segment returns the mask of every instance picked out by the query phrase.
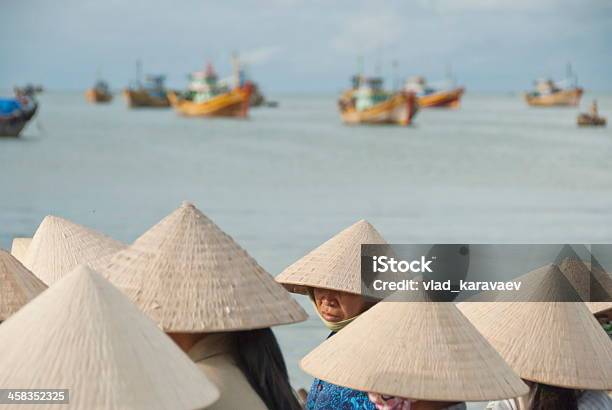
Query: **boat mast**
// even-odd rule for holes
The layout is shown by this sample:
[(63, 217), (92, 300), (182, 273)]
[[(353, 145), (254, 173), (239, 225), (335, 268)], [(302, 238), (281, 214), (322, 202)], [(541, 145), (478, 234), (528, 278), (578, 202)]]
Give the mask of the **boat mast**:
[(452, 89), (453, 88), (454, 88), (456, 84), (456, 80), (455, 79), (452, 71), (452, 67), (450, 63), (447, 63), (446, 70), (446, 75), (447, 81)]
[(358, 79), (357, 84), (357, 88), (358, 88), (362, 85), (363, 79), (364, 63), (364, 59), (363, 55), (359, 55), (357, 58), (357, 77)]
[(576, 86), (577, 88), (578, 79), (577, 81), (577, 76), (573, 71), (572, 67), (571, 62), (568, 62), (566, 68), (566, 75), (569, 81), (571, 78), (572, 83), (571, 86), (575, 88)]
[(392, 67), (393, 85), (393, 89), (397, 91), (400, 87), (400, 83), (399, 76), (398, 71), (399, 73), (399, 64), (398, 60), (394, 59), (392, 62)]
[(136, 62), (136, 82), (139, 87), (141, 86), (142, 72), (142, 64), (140, 59), (139, 58)]
[(238, 53), (234, 51), (231, 58), (232, 64), (232, 76), (234, 84), (234, 88), (238, 88), (241, 86), (240, 79), (240, 64), (239, 60)]

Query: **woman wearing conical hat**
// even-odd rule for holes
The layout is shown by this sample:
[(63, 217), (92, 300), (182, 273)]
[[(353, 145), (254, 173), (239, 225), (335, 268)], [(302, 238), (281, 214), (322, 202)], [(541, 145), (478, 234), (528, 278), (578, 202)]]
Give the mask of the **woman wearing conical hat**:
[(448, 302), (434, 302), (421, 291), (415, 290), (395, 293), (368, 310), (342, 331), (313, 350), (301, 362), (301, 366), (307, 373), (331, 383), (366, 392), (376, 409), (394, 410), (445, 409), (459, 410), (465, 408), (465, 401), (481, 401), (519, 396), (527, 392), (527, 387), (505, 362), (495, 350), (453, 304)]
[(221, 396), (210, 408), (217, 410), (251, 409), (256, 410), (297, 410), (300, 406), (290, 385), (284, 359), (271, 327), (306, 320), (307, 314), (282, 286), (278, 284), (252, 257), (192, 204), (186, 203), (147, 231), (130, 246), (114, 256), (106, 267), (101, 269), (104, 276), (126, 293), (131, 300), (154, 320), (191, 358), (198, 366), (219, 388)]
[(13, 256), (3, 249), (0, 249), (0, 323), (7, 319), (45, 290), (47, 286), (25, 267)]
[[(362, 296), (361, 281), (361, 244), (386, 244), (386, 242), (373, 226), (365, 220), (361, 220), (338, 234), (284, 270), (276, 279), (286, 287), (289, 291), (308, 295), (313, 302), (315, 310), (322, 322), (331, 332), (328, 337), (335, 335), (376, 302)], [(375, 406), (369, 401), (366, 393), (341, 386), (319, 379), (315, 379), (308, 394), (306, 408), (310, 410), (344, 408), (372, 410)]]
[(460, 309), (514, 370), (530, 385), (530, 392), (522, 397), (489, 404), (489, 409), (525, 409), (534, 410), (557, 409), (612, 409), (612, 402), (605, 391), (612, 390), (612, 343), (597, 321), (557, 265), (550, 264), (520, 277), (526, 291), (512, 295), (502, 295), (493, 302), (464, 302), (457, 305)]
[[(184, 353), (119, 291), (100, 275), (82, 264), (75, 268), (8, 319), (0, 327), (0, 386), (6, 388), (35, 389), (66, 389), (70, 409), (189, 410), (206, 408), (219, 397), (218, 390)], [(60, 405), (47, 402), (22, 406), (27, 409), (44, 409), (65, 408)], [(22, 407), (20, 406), (0, 405), (1, 409)], [(62, 399), (58, 394), (53, 400)]]

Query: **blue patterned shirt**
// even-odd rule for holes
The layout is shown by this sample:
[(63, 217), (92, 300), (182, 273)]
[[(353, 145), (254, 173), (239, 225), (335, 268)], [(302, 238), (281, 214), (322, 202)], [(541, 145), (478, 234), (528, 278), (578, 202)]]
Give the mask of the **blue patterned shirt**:
[(323, 381), (319, 379), (315, 379), (309, 392), (306, 406), (306, 410), (375, 410), (375, 406), (368, 398), (367, 393), (339, 386)]
[[(376, 410), (375, 405), (369, 399), (367, 393), (335, 385), (319, 379), (315, 379), (308, 394), (306, 406), (306, 410)], [(328, 337), (334, 336), (335, 332), (332, 332)]]

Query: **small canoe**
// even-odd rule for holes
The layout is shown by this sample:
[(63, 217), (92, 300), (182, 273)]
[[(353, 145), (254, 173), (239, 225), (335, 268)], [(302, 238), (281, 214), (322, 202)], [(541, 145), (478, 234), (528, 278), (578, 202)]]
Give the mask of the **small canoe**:
[(577, 88), (565, 89), (548, 94), (526, 93), (524, 96), (528, 105), (533, 106), (540, 106), (544, 107), (555, 106), (575, 106), (579, 105), (580, 99), (583, 93), (583, 89), (578, 87)]
[(605, 127), (607, 122), (605, 117), (595, 116), (588, 114), (583, 113), (578, 116), (577, 120), (577, 124), (582, 127)]
[(91, 103), (109, 103), (113, 97), (111, 93), (105, 92), (95, 88), (91, 88), (85, 91), (85, 96), (87, 101)]
[(36, 113), (38, 106), (36, 102), (26, 97), (16, 99), (0, 100), (0, 129), (0, 137), (18, 137), (27, 124)]
[(414, 93), (402, 92), (398, 92), (387, 99), (369, 108), (362, 110), (357, 110), (354, 105), (347, 103), (346, 95), (339, 101), (339, 105), (341, 117), (344, 123), (349, 124), (392, 124), (404, 126), (410, 125), (414, 116), (418, 110), (418, 105), (416, 97)]
[(206, 101), (200, 102), (196, 102), (182, 98), (173, 92), (168, 92), (168, 97), (171, 104), (180, 115), (194, 117), (230, 117), (245, 118), (248, 114), (249, 104), (252, 87), (244, 86), (215, 96)]
[(147, 107), (158, 108), (163, 108), (170, 107), (170, 102), (167, 96), (167, 94), (163, 94), (163, 96), (153, 95), (145, 89), (136, 90), (130, 89), (123, 89), (123, 95), (128, 106), (128, 107), (133, 108)]
[(460, 100), (464, 92), (464, 88), (460, 87), (455, 89), (447, 90), (437, 91), (427, 95), (419, 96), (418, 99), (418, 103), (421, 108), (434, 107), (459, 108), (460, 104)]

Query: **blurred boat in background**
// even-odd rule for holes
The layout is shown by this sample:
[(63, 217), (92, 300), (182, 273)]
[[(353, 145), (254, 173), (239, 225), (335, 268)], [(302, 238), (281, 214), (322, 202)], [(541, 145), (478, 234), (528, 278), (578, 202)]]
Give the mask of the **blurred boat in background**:
[(14, 86), (14, 92), (16, 96), (22, 96), (33, 97), (37, 94), (43, 93), (44, 89), (42, 85), (34, 85), (31, 83), (29, 83), (22, 87), (18, 86)]
[(254, 82), (251, 82), (252, 86), (252, 92), (250, 98), (250, 107), (267, 107), (274, 108), (278, 107), (278, 101), (271, 101), (267, 100), (263, 93), (262, 93), (258, 84)]
[(589, 113), (582, 113), (578, 116), (577, 120), (577, 124), (582, 127), (589, 126), (602, 127), (606, 126), (607, 121), (605, 117), (599, 116), (598, 111), (597, 101), (595, 100), (592, 104)]
[(406, 126), (410, 124), (418, 109), (417, 99), (415, 93), (406, 91), (388, 92), (383, 89), (383, 79), (379, 77), (366, 78), (360, 74), (352, 77), (353, 88), (342, 94), (338, 102), (341, 118), (347, 124), (392, 124)]
[(127, 104), (131, 108), (149, 107), (154, 108), (161, 108), (170, 107), (170, 102), (167, 95), (167, 91), (164, 86), (165, 76), (161, 75), (145, 75), (144, 84), (141, 80), (142, 74), (141, 64), (139, 60), (136, 65), (137, 76), (134, 84), (122, 91)]
[(220, 81), (212, 65), (208, 64), (206, 70), (195, 72), (190, 75), (190, 82), (187, 91), (181, 95), (171, 92), (167, 93), (170, 102), (179, 114), (186, 116), (217, 117), (237, 117), (242, 118), (247, 117), (250, 104), (250, 99), (254, 86), (249, 82), (244, 82), (244, 76), (240, 68), (238, 60), (234, 56), (233, 61), (234, 68), (232, 78)]
[(437, 88), (428, 84), (425, 78), (421, 76), (417, 76), (409, 79), (406, 83), (404, 87), (405, 90), (416, 94), (418, 103), (421, 108), (434, 107), (459, 108), (460, 104), (460, 100), (465, 91), (463, 87), (456, 87), (453, 85)]
[(170, 102), (168, 98), (167, 91), (164, 86), (165, 77), (161, 75), (157, 76), (150, 75), (145, 78), (145, 83), (139, 87), (133, 87), (127, 88), (122, 92), (129, 108), (135, 108), (144, 107), (163, 108), (170, 107)]
[(104, 81), (98, 80), (93, 88), (86, 90), (85, 95), (87, 101), (91, 103), (107, 103), (111, 101), (113, 97), (108, 84)]
[(32, 96), (19, 95), (14, 98), (0, 98), (0, 136), (5, 137), (18, 137), (25, 126), (32, 119), (36, 112), (38, 107), (38, 104)]
[(544, 79), (540, 79), (535, 82), (535, 90), (524, 94), (525, 99), (528, 105), (533, 106), (541, 106), (545, 107), (552, 106), (578, 106), (584, 90), (577, 85), (577, 77), (568, 64), (567, 76), (564, 80), (556, 82), (548, 78)]

